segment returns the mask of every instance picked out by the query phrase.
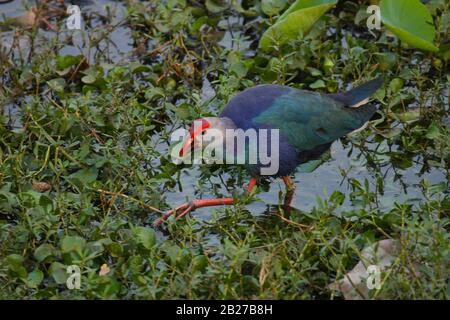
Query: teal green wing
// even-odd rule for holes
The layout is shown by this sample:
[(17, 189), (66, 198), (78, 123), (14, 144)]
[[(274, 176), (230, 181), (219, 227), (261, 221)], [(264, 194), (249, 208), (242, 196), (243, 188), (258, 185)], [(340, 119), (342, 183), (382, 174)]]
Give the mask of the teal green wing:
[(292, 89), (290, 91), (276, 98), (269, 107), (253, 119), (254, 125), (258, 127), (277, 128), (299, 152), (312, 149), (317, 146), (331, 142), (363, 126), (371, 117), (376, 110), (375, 106), (367, 105), (356, 108), (352, 108), (345, 106), (342, 102), (327, 96), (312, 92), (302, 90)]

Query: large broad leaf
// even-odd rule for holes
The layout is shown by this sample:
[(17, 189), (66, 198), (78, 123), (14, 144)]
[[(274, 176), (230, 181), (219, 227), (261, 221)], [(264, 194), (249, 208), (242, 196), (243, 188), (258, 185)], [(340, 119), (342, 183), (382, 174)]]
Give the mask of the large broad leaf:
[(292, 39), (297, 39), (298, 37), (306, 35), (317, 20), (337, 3), (337, 0), (296, 0), (280, 17), (275, 24), (270, 27), (261, 37), (259, 45), (262, 50), (268, 50), (275, 39), (277, 43), (282, 44), (287, 42)]
[(435, 35), (435, 30), (432, 17), (426, 6), (422, 4), (419, 0), (382, 0), (380, 4), (381, 16), (382, 21), (390, 31), (394, 33), (399, 38), (406, 43), (416, 48), (428, 51), (438, 51), (438, 48), (432, 43)]

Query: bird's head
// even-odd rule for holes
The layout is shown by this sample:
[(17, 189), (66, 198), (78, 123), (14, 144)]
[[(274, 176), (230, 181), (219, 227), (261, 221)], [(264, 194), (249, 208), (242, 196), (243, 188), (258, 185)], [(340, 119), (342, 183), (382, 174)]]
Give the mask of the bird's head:
[[(211, 144), (218, 144), (222, 145), (225, 141), (225, 137), (226, 129), (234, 129), (235, 126), (232, 120), (228, 118), (214, 117), (205, 117), (193, 121), (191, 125), (188, 133), (183, 142), (182, 148), (180, 149), (179, 156), (183, 157), (191, 152), (207, 146), (214, 146)], [(204, 138), (212, 135), (216, 137), (218, 135), (222, 135), (222, 139), (207, 139), (211, 142), (204, 144)]]

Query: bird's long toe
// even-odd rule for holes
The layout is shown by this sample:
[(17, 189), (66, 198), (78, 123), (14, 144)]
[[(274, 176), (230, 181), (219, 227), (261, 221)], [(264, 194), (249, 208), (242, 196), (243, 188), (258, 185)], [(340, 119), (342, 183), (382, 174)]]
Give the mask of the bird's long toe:
[[(177, 220), (182, 218), (188, 214), (192, 211), (195, 210), (195, 206), (193, 202), (192, 203), (188, 203), (188, 204), (187, 208), (182, 208), (184, 209), (176, 218)], [(180, 211), (183, 209), (178, 210)]]
[(171, 216), (175, 214), (176, 216), (180, 211), (181, 213), (175, 218), (178, 219), (182, 217), (183, 217), (191, 211), (193, 210), (193, 206), (192, 203), (185, 203), (181, 205), (174, 209), (168, 210), (162, 217), (158, 218), (155, 222), (155, 226), (159, 226)]

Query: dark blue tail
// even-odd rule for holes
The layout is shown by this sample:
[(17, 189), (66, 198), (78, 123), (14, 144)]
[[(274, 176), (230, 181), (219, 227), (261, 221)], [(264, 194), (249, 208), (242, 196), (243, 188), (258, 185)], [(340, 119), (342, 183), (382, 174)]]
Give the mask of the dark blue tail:
[(330, 94), (328, 96), (333, 99), (342, 103), (347, 106), (352, 106), (357, 104), (361, 102), (365, 99), (370, 97), (381, 87), (384, 82), (383, 78), (381, 76), (377, 78), (367, 82), (349, 91), (344, 93)]

